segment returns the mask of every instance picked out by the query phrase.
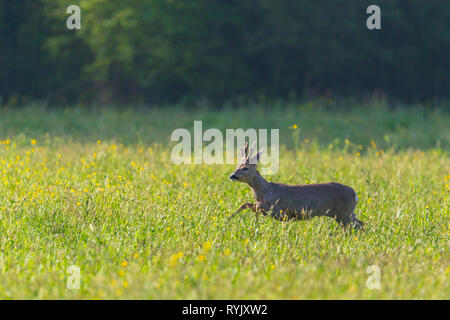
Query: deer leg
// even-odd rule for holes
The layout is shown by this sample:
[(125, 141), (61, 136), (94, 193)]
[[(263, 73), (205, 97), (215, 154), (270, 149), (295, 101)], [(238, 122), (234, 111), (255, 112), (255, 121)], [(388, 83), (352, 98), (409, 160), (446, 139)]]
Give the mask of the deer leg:
[(356, 229), (363, 229), (363, 222), (356, 218), (356, 217), (355, 213), (351, 212), (350, 214), (343, 215), (339, 215), (335, 216), (335, 220), (339, 223), (342, 224), (344, 228), (346, 228), (350, 226)]
[(265, 205), (261, 203), (256, 203), (258, 204), (251, 204), (251, 205), (250, 209), (256, 214), (256, 216), (262, 215), (265, 216), (267, 215), (267, 210)]
[(271, 216), (275, 219), (281, 221), (286, 221), (288, 217), (285, 209), (284, 211), (281, 207), (275, 206), (274, 206), (271, 211)]
[(242, 205), (229, 217), (228, 221), (232, 219), (235, 216), (242, 211), (246, 209), (250, 209), (255, 213), (258, 218), (259, 214), (266, 215), (267, 215), (264, 209), (259, 206), (258, 204), (246, 203)]
[(347, 227), (351, 221), (351, 216), (348, 214), (344, 214), (341, 212), (331, 211), (327, 213), (327, 216), (332, 217), (337, 223), (341, 225), (345, 228), (347, 228)]
[(364, 224), (361, 220), (357, 219), (356, 215), (353, 211), (350, 216), (351, 216), (351, 222), (352, 226), (356, 229), (364, 229)]
[(253, 211), (257, 210), (256, 206), (258, 205), (250, 203), (246, 203), (242, 205), (229, 217), (228, 221), (229, 221), (235, 216), (242, 211), (248, 208), (252, 210)]
[(267, 214), (264, 209), (260, 206), (262, 205), (256, 204), (247, 203), (248, 208), (252, 210), (255, 214), (256, 218), (258, 219), (260, 215), (267, 215)]

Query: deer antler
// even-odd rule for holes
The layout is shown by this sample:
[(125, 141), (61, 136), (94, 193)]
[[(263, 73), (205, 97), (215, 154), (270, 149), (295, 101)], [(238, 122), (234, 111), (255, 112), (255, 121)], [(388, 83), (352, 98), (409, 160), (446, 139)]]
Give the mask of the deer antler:
[(255, 141), (250, 149), (249, 146), (249, 145), (247, 141), (245, 142), (245, 146), (241, 148), (241, 157), (245, 159), (249, 159), (253, 155), (254, 151), (256, 148), (256, 143)]
[(246, 142), (244, 147), (241, 148), (241, 154), (242, 158), (248, 158), (249, 153), (249, 149), (248, 142)]

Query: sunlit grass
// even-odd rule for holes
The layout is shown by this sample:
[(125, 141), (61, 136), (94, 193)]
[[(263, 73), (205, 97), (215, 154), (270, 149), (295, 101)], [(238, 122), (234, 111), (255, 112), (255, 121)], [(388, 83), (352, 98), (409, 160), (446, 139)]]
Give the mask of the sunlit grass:
[[(441, 147), (448, 143), (448, 113), (439, 112), (441, 120), (421, 123), (422, 132), (416, 132), (414, 128), (371, 135), (359, 126), (362, 137), (350, 134), (353, 129), (334, 139), (322, 131), (328, 130), (317, 114), (304, 129), (302, 113), (277, 123), (282, 135), (282, 149), (279, 172), (267, 179), (291, 184), (336, 181), (352, 186), (360, 199), (356, 211), (361, 220), (366, 221), (366, 232), (346, 232), (331, 219), (317, 218), (310, 221), (281, 223), (270, 218), (257, 219), (248, 210), (228, 223), (226, 218), (243, 202), (253, 201), (250, 189), (243, 184), (233, 183), (227, 178), (233, 165), (172, 165), (168, 137), (157, 144), (147, 138), (141, 140), (121, 139), (112, 127), (103, 131), (94, 127), (74, 129), (65, 136), (57, 124), (67, 113), (88, 113), (70, 110), (36, 112), (34, 122), (54, 123), (58, 130), (29, 129), (26, 124), (18, 125), (20, 112), (4, 111), (0, 141), (0, 298), (58, 298), (105, 299), (110, 298), (227, 299), (408, 298), (449, 298), (449, 222), (448, 199), (450, 188), (450, 163), (447, 149)], [(113, 110), (108, 118), (122, 120), (119, 132), (134, 132), (135, 136), (154, 132), (161, 137), (164, 124), (152, 124), (149, 114), (129, 111), (117, 113)], [(379, 265), (381, 272), (381, 290), (370, 290), (366, 285), (370, 265)], [(69, 290), (67, 270), (73, 264), (81, 269), (81, 290)], [(227, 124), (228, 110), (213, 115), (225, 126), (234, 127), (232, 120)], [(86, 122), (101, 123), (106, 116), (94, 113)], [(419, 143), (433, 142), (417, 149), (412, 138), (419, 135)], [(195, 113), (184, 120), (186, 127), (191, 126)], [(378, 119), (388, 119), (388, 111), (382, 110)], [(169, 118), (170, 111), (161, 111), (160, 118)], [(430, 127), (440, 136), (428, 137)], [(257, 127), (273, 128), (262, 121)], [(73, 122), (83, 123), (83, 118), (79, 115)], [(364, 113), (355, 121), (363, 124)], [(143, 128), (147, 118), (150, 126)], [(293, 131), (302, 129), (299, 136)]]

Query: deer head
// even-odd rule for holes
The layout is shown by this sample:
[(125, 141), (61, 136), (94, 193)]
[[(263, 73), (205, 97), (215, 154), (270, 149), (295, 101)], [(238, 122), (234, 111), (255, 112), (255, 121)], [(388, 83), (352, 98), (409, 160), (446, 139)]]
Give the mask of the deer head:
[(237, 181), (246, 183), (250, 183), (255, 177), (260, 175), (257, 170), (257, 164), (264, 149), (262, 149), (255, 155), (253, 155), (256, 145), (256, 143), (253, 144), (253, 147), (249, 148), (248, 142), (246, 142), (245, 146), (241, 148), (241, 160), (234, 172), (230, 176), (231, 181)]

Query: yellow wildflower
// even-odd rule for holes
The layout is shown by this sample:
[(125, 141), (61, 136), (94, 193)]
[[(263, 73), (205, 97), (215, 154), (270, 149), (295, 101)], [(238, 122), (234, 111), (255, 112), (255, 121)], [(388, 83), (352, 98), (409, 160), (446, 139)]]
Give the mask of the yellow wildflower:
[(208, 241), (204, 243), (203, 248), (204, 251), (207, 252), (209, 251), (212, 245), (212, 242), (210, 241)]

